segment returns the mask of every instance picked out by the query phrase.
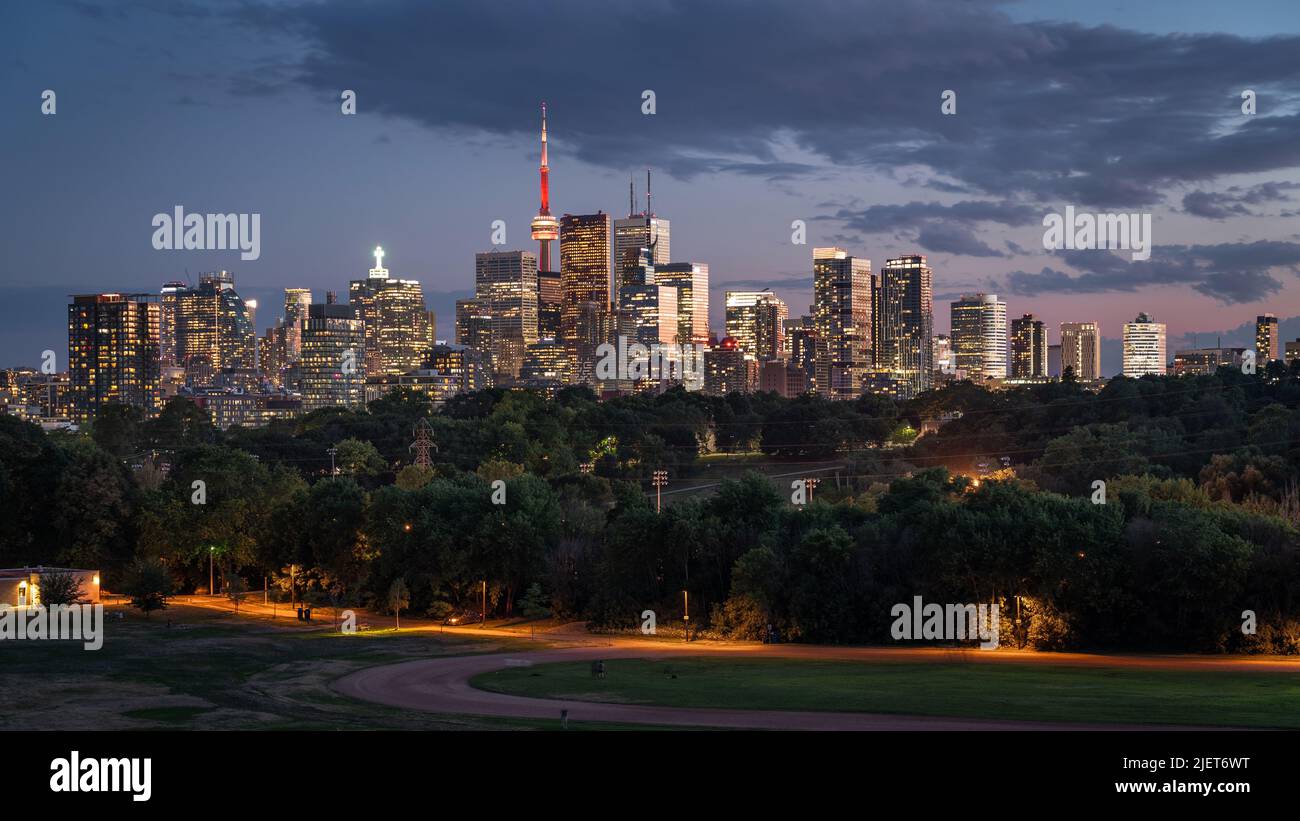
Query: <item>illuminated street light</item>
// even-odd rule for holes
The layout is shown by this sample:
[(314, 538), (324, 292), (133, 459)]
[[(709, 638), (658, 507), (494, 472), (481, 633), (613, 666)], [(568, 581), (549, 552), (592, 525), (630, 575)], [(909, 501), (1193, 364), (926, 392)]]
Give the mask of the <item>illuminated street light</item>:
[(338, 474), (335, 466), (335, 457), (337, 453), (337, 448), (332, 446), (327, 451), (331, 459), (331, 476)]

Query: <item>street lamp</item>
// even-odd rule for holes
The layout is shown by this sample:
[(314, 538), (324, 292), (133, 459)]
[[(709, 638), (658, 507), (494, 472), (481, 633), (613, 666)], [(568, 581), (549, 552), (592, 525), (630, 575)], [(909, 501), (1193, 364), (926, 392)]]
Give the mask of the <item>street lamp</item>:
[(668, 472), (665, 470), (654, 470), (652, 478), (652, 483), (656, 490), (656, 512), (660, 514), (662, 505), (661, 502), (661, 489), (668, 484)]
[(331, 459), (331, 476), (337, 475), (335, 464), (335, 457), (337, 453), (337, 448), (332, 446), (327, 451)]
[(595, 465), (591, 462), (584, 462), (579, 465), (580, 472), (584, 474), (592, 474)]
[(210, 580), (209, 589), (210, 595), (215, 595), (214, 574), (214, 563), (213, 565), (214, 558), (215, 546), (210, 546), (209, 558), (210, 560)]
[(690, 638), (689, 611), (689, 591), (684, 589), (683, 591), (684, 601), (685, 641), (689, 642)]

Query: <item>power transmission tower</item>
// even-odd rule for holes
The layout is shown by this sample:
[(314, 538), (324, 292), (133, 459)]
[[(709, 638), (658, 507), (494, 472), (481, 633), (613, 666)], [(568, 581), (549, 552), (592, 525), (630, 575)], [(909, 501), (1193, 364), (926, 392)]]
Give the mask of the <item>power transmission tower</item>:
[(432, 468), (432, 461), (431, 452), (436, 452), (438, 448), (432, 437), (432, 429), (426, 419), (421, 419), (414, 427), (413, 432), (414, 440), (408, 448), (416, 452), (414, 464), (421, 467)]

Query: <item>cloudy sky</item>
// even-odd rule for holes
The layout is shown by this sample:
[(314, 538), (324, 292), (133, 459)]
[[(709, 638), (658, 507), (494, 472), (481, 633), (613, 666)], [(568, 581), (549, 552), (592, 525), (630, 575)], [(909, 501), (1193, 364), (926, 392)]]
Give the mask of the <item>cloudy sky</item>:
[[(835, 243), (874, 262), (911, 251), (927, 254), (935, 275), (936, 330), (948, 327), (948, 302), (961, 292), (985, 290), (1004, 296), (1013, 317), (1031, 311), (1048, 321), (1053, 344), (1061, 321), (1097, 320), (1111, 340), (1143, 309), (1169, 324), (1171, 348), (1198, 341), (1245, 344), (1256, 313), (1277, 312), (1289, 339), (1300, 331), (1300, 5), (1293, 2), (1049, 2), (777, 0), (669, 0), (201, 2), (190, 0), (15, 0), (0, 7), (0, 250), (0, 366), (38, 363), (42, 349), (66, 352), (66, 294), (81, 291), (157, 290), (161, 283), (219, 267), (233, 270), (240, 294), (260, 300), (259, 326), (270, 325), (286, 285), (339, 290), (371, 266), (370, 249), (382, 243), (393, 275), (422, 280), (442, 337), (451, 335), (453, 301), (473, 290), (473, 252), (490, 249), (491, 222), (505, 220), (509, 248), (535, 249), (526, 228), (537, 207), (538, 103), (550, 105), (553, 212), (626, 212), (628, 178), (655, 169), (655, 211), (672, 220), (673, 257), (711, 264), (716, 326), (725, 288), (770, 285), (800, 314), (811, 300), (811, 247)], [(261, 214), (261, 257), (244, 262), (236, 252), (154, 251), (151, 219), (178, 204), (190, 211)], [(1132, 261), (1128, 252), (1044, 250), (1042, 218), (1071, 206), (1086, 212), (1151, 213), (1154, 238), (1150, 260)], [(341, 90), (357, 91), (357, 115), (340, 113)], [(807, 223), (808, 245), (791, 244), (791, 222)], [(40, 113), (45, 89), (57, 93), (57, 114)], [(1104, 370), (1118, 370), (1117, 344), (1106, 344)], [(945, 89), (956, 91), (956, 115), (940, 112)], [(1256, 114), (1242, 114), (1242, 91), (1255, 91)], [(656, 94), (656, 114), (641, 114), (644, 89)]]

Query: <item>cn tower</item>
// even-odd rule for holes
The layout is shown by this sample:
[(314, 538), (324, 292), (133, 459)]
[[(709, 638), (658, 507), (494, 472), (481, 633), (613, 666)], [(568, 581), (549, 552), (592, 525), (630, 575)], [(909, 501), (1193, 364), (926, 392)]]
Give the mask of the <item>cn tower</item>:
[(538, 215), (531, 222), (532, 238), (540, 243), (539, 271), (551, 271), (550, 243), (559, 238), (559, 224), (557, 219), (551, 215), (549, 207), (549, 174), (547, 145), (546, 104), (542, 101), (541, 108), (542, 116), (541, 139), (540, 190), (540, 207)]

